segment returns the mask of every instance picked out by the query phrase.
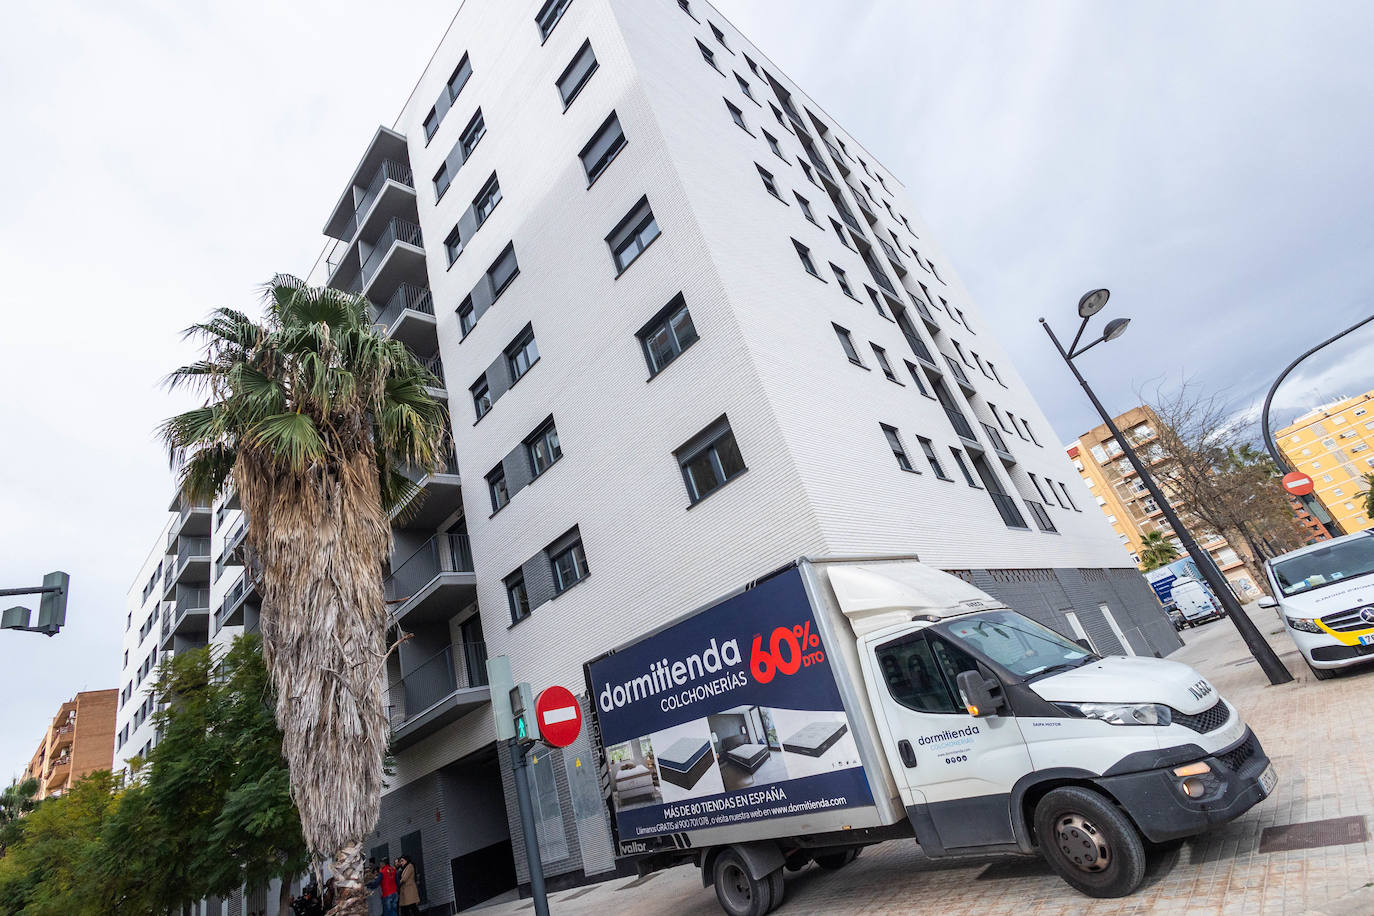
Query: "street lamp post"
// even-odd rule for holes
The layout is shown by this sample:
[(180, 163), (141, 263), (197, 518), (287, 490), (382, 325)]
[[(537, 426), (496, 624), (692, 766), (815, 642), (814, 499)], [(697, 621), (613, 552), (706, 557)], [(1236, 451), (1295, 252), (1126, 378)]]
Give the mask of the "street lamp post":
[[(1272, 433), (1269, 418), (1272, 401), (1279, 387), (1293, 369), (1313, 354), (1374, 320), (1374, 315), (1370, 315), (1348, 328), (1312, 347), (1293, 360), (1277, 377), (1266, 395), (1262, 409), (1260, 422), (1264, 443), (1280, 474), (1290, 471), (1290, 467), (1277, 447)], [(1310, 513), (1329, 528), (1337, 537), (1346, 533), (1334, 516), (1328, 513), (1314, 494), (1298, 497)]]
[(1117, 318), (1108, 322), (1101, 337), (1083, 346), (1078, 346), (1090, 318), (1105, 307), (1109, 294), (1104, 288), (1084, 295), (1079, 302), (1078, 311), (1082, 322), (1067, 352), (1043, 317), (1040, 322), (1066, 364), (1102, 418), (1110, 433), (1121, 447), (1127, 459), (1142, 481), (1212, 590), (1219, 598), (1225, 611), (1272, 685), (1290, 682), (1293, 678), (1244, 611), (1210, 556), (1196, 542), (1131, 446), (1075, 365), (1073, 360), (1098, 344), (1116, 339), (1126, 330), (1129, 319)]

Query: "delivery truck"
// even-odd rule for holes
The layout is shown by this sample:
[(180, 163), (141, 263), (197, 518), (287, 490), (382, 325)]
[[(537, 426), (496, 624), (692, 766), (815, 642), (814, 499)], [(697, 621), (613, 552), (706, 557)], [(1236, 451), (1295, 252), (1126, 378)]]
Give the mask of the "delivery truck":
[(1256, 735), (1206, 678), (1184, 664), (1154, 658), (1103, 657), (1000, 603), (965, 581), (909, 558), (803, 559), (585, 663), (591, 727), (619, 856), (632, 858), (639, 873), (692, 863), (730, 916), (761, 916), (782, 902), (787, 870), (844, 867), (867, 845), (913, 838), (927, 857), (1039, 853), (1071, 885), (1091, 897), (1127, 896), (1143, 882), (1147, 845), (1192, 836), (1239, 816), (1271, 793), (1278, 778)]

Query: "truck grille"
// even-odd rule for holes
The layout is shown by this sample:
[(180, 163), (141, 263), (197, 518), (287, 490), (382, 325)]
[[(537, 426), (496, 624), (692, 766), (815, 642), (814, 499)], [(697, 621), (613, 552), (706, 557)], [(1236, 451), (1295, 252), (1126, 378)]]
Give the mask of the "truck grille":
[(1362, 617), (1363, 612), (1368, 611), (1374, 616), (1374, 606), (1366, 606), (1332, 614), (1321, 618), (1321, 622), (1335, 632), (1350, 632), (1374, 628), (1374, 624), (1366, 620)]
[(1250, 733), (1241, 745), (1230, 751), (1218, 756), (1217, 759), (1232, 772), (1239, 772), (1246, 762), (1255, 755), (1258, 748), (1258, 742), (1254, 734)]
[(1219, 700), (1216, 704), (1200, 713), (1193, 715), (1186, 714), (1175, 711), (1172, 716), (1172, 723), (1180, 724), (1198, 733), (1205, 733), (1213, 731), (1221, 727), (1229, 720), (1230, 714), (1229, 709), (1224, 702)]

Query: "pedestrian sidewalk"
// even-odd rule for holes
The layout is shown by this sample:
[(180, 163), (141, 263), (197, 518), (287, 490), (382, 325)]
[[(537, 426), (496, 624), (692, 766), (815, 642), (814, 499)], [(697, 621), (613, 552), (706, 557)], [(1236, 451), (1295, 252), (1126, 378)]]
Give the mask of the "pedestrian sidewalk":
[[(1374, 666), (1328, 681), (1316, 682), (1278, 623), (1274, 612), (1249, 605), (1249, 612), (1296, 680), (1273, 688), (1248, 653), (1230, 620), (1222, 619), (1182, 634), (1187, 644), (1170, 658), (1195, 666), (1240, 709), (1277, 767), (1280, 778), (1274, 795), (1231, 824), (1152, 856), (1145, 886), (1128, 899), (1101, 901), (1082, 896), (1062, 882), (1039, 858), (1008, 857), (937, 862), (922, 858), (914, 842), (896, 841), (870, 848), (845, 869), (830, 873), (813, 866), (786, 876), (787, 900), (776, 912), (791, 914), (826, 913), (898, 914), (930, 909), (946, 914), (1015, 914), (1019, 916), (1102, 914), (1339, 914), (1374, 913), (1374, 844), (1369, 839), (1284, 852), (1258, 852), (1264, 828), (1343, 818), (1358, 820), (1332, 825), (1325, 839), (1349, 840), (1351, 830), (1374, 828), (1374, 730), (1366, 724), (1374, 707)], [(550, 895), (550, 910), (558, 916), (639, 916), (719, 914), (713, 890), (703, 888), (696, 868), (680, 867), (638, 879), (624, 877)], [(533, 903), (523, 899), (482, 909), (484, 916), (528, 913)]]

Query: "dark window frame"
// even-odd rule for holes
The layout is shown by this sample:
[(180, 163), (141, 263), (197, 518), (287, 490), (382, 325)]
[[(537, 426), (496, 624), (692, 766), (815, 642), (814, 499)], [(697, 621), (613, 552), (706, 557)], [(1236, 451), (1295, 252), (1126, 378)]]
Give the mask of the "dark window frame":
[(528, 593), (524, 579), (523, 570), (517, 570), (504, 578), (503, 583), (506, 589), (508, 604), (513, 626), (530, 617), (533, 609), (530, 604)]
[[(613, 110), (597, 129), (579, 152), (578, 156), (588, 180), (587, 187), (590, 188), (608, 169), (628, 143), (616, 111)], [(590, 164), (586, 158), (600, 142), (613, 126), (618, 136), (618, 142), (612, 141), (612, 145), (607, 147), (605, 151)]]
[[(494, 260), (483, 275), (489, 286), (492, 296), (491, 304), (493, 305), (518, 276), (520, 272), (519, 265), (512, 240), (502, 250)], [(511, 272), (498, 287), (495, 280), (495, 272), (497, 267), (501, 265), (508, 255), (514, 260), (514, 268)]]
[[(474, 423), (478, 422), (491, 412), (495, 402), (490, 395), (490, 384), (484, 372), (469, 388), (473, 404), (475, 416)], [(484, 410), (482, 407), (484, 402), (486, 406)]]
[[(640, 198), (605, 237), (613, 262), (617, 268), (617, 278), (632, 266), (661, 236), (662, 232), (646, 194)], [(622, 261), (622, 255), (632, 247), (632, 241), (639, 247), (628, 261)], [(642, 239), (652, 224), (653, 234), (646, 242)]]
[[(511, 380), (511, 387), (525, 376), (539, 360), (540, 356), (535, 335), (532, 328), (532, 323), (527, 323), (509, 344), (504, 348), (503, 353)], [(533, 358), (528, 360), (523, 370), (519, 370), (518, 359), (522, 354), (528, 357), (529, 352), (533, 352)]]
[[(708, 498), (745, 473), (749, 470), (727, 416), (723, 414), (673, 452), (678, 463), (690, 500), (689, 509)], [(694, 462), (705, 454), (711, 459), (709, 465), (716, 482), (709, 489), (701, 490), (691, 468)], [(734, 451), (722, 457), (721, 445), (727, 440)], [(726, 467), (725, 457), (731, 458), (731, 468)], [(734, 467), (734, 459), (738, 459), (738, 466)]]
[(953, 482), (953, 478), (947, 475), (939, 461), (932, 440), (918, 435), (917, 439), (928, 462), (937, 478), (949, 482)]
[[(560, 461), (563, 456), (560, 439), (554, 418), (551, 414), (530, 434), (522, 441), (532, 478), (537, 479)], [(548, 455), (541, 467), (538, 449), (541, 445), (546, 448)]]
[(489, 498), (491, 502), (493, 516), (510, 504), (512, 496), (503, 464), (499, 463), (485, 475)]
[(851, 332), (847, 329), (837, 324), (832, 322), (832, 326), (841, 344), (842, 349), (850, 362), (862, 368), (868, 368), (862, 361), (854, 344)]
[(545, 43), (551, 35), (572, 3), (572, 0), (547, 0), (535, 15), (536, 25), (541, 35), (541, 45)]
[[(563, 110), (566, 112), (593, 75), (599, 70), (599, 61), (596, 57), (595, 52), (588, 37), (580, 47), (558, 78), (555, 83), (557, 89), (563, 102)], [(565, 91), (564, 83), (573, 73), (575, 68), (584, 55), (589, 53), (591, 57), (590, 65), (581, 74), (574, 85)]]
[(880, 427), (897, 462), (899, 469), (913, 473), (920, 473), (912, 464), (901, 441), (899, 432), (896, 428), (884, 423), (879, 423)]
[[(653, 379), (670, 365), (700, 338), (684, 296), (680, 291), (647, 322), (637, 333), (650, 373), (649, 380)], [(666, 331), (673, 345), (673, 353), (656, 367), (657, 357), (650, 344), (650, 340), (658, 334), (661, 329)], [(687, 328), (691, 330), (691, 337), (684, 345), (680, 328), (673, 320), (680, 314), (685, 315)]]

